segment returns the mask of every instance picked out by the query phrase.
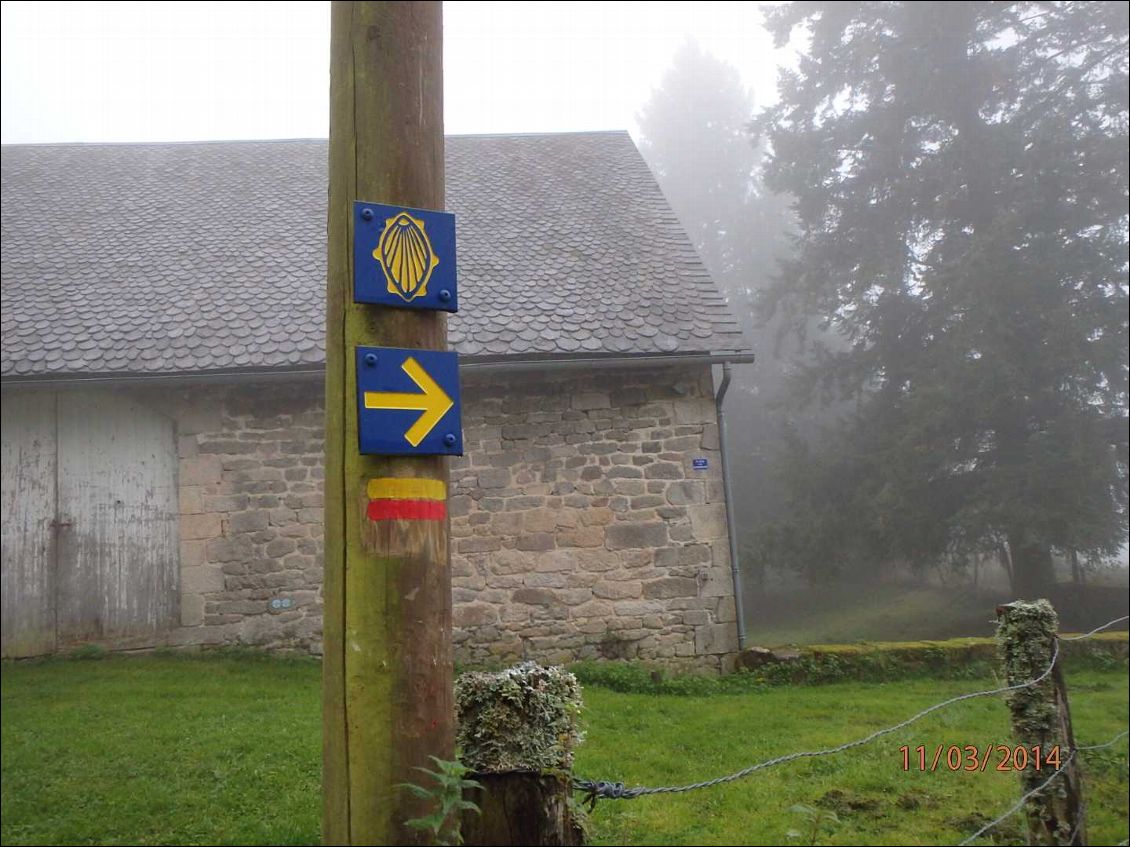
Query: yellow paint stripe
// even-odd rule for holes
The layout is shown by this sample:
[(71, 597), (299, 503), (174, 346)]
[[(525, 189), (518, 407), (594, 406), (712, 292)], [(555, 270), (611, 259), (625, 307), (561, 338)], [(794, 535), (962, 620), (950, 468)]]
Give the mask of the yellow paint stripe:
[(372, 499), (445, 500), (447, 495), (445, 483), (439, 480), (415, 478), (379, 478), (369, 480), (367, 486), (367, 496)]

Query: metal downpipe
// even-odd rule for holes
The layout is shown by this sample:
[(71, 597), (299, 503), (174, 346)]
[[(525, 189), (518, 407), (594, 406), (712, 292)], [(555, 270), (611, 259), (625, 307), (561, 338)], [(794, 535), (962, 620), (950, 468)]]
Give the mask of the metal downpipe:
[(722, 364), (723, 377), (715, 399), (719, 433), (719, 447), (721, 458), (732, 581), (734, 593), (738, 646), (739, 650), (744, 649), (746, 640), (746, 634), (741, 576), (738, 556), (737, 533), (734, 512), (727, 434), (724, 406), (724, 402), (731, 380), (731, 363), (725, 360)]

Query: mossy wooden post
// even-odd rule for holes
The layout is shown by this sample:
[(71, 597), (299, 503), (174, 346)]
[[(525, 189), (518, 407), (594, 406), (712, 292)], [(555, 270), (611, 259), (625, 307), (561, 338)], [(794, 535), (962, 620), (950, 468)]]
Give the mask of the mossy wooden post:
[(481, 812), (466, 811), (462, 819), (462, 835), (467, 845), (579, 845), (584, 843), (581, 812), (572, 801), (572, 765), (574, 748), (581, 740), (578, 722), (581, 705), (580, 686), (573, 675), (559, 668), (544, 668), (530, 661), (498, 673), (466, 673), (456, 683), (459, 743), (463, 763), (482, 787), (464, 797), (480, 806)]
[(447, 325), (443, 313), (392, 309), (352, 303), (352, 203), (357, 200), (433, 209), (444, 208), (444, 144), (442, 118), (441, 2), (334, 2), (331, 6), (330, 116), (326, 358), (326, 441), (323, 712), (324, 737), (324, 843), (328, 844), (411, 844), (425, 836), (402, 823), (427, 811), (397, 784), (424, 781), (416, 767), (433, 767), (428, 757), (454, 758), (450, 578), (447, 521), (390, 521), (369, 525), (365, 515), (367, 480), (384, 477), (409, 477), (447, 481), (447, 467), (443, 457), (377, 457), (359, 455), (353, 350), (358, 344), (445, 350)]
[[(1042, 770), (1035, 770), (1033, 748), (1039, 747), (1044, 760), (1058, 746), (1063, 773), (1030, 799), (1026, 807), (1029, 836), (1027, 843), (1034, 845), (1082, 845), (1087, 843), (1080, 768), (1075, 757), (1068, 760), (1075, 747), (1066, 688), (1060, 660), (1058, 655), (1052, 673), (1038, 684), (1013, 691), (1006, 695), (1015, 741), (1027, 749), (1029, 766), (1020, 773), (1022, 792), (1027, 793), (1046, 781), (1052, 773), (1045, 761), (1041, 763)], [(997, 642), (1008, 684), (1016, 685), (1042, 675), (1056, 653), (1058, 622), (1056, 612), (1047, 600), (1015, 602), (997, 608), (998, 623)]]

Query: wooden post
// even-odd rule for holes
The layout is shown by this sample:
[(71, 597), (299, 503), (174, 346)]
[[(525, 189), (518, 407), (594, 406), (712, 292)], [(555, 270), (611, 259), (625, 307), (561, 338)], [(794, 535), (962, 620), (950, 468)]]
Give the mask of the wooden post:
[(354, 350), (357, 344), (446, 350), (446, 322), (443, 313), (393, 309), (352, 303), (352, 204), (356, 200), (433, 209), (444, 208), (444, 145), (442, 115), (441, 2), (333, 2), (331, 8), (330, 116), (326, 358), (326, 445), (323, 710), (324, 843), (329, 844), (412, 844), (425, 837), (402, 824), (429, 811), (397, 784), (427, 781), (415, 767), (433, 767), (428, 756), (454, 759), (450, 579), (447, 520), (368, 522), (366, 488), (369, 479), (407, 477), (447, 483), (447, 466), (443, 457), (380, 457), (359, 455)]
[(582, 845), (584, 841), (583, 831), (576, 821), (577, 809), (569, 802), (573, 791), (569, 774), (541, 774), (534, 772), (510, 772), (506, 773), (474, 773), (470, 775), (480, 785), (480, 789), (468, 792), (466, 798), (480, 806), (480, 812), (467, 811), (462, 814), (462, 836), (469, 847), (505, 847), (511, 845), (527, 845), (541, 847), (552, 845)]
[[(1087, 843), (1081, 775), (1078, 761), (1070, 756), (1075, 747), (1066, 688), (1061, 665), (1061, 656), (1057, 656), (1052, 673), (1040, 683), (1011, 692), (1006, 697), (1012, 721), (1014, 740), (1025, 749), (1029, 767), (1020, 772), (1022, 792), (1027, 793), (1046, 781), (1053, 771), (1046, 759), (1058, 748), (1058, 762), (1065, 771), (1026, 804), (1029, 835), (1028, 845), (1082, 845)], [(1047, 600), (1015, 602), (997, 608), (998, 622), (997, 641), (1008, 684), (1014, 686), (1042, 675), (1055, 655), (1058, 627), (1057, 615)], [(1034, 750), (1037, 746), (1041, 752), (1041, 770), (1036, 770)]]
[(465, 798), (477, 804), (482, 812), (466, 811), (462, 818), (462, 835), (466, 845), (579, 845), (585, 842), (580, 810), (572, 803), (572, 766), (574, 749), (581, 739), (577, 720), (582, 707), (580, 687), (574, 675), (556, 667), (544, 668), (530, 661), (497, 673), (465, 673), (456, 682), (461, 757), (481, 789), (469, 791)]

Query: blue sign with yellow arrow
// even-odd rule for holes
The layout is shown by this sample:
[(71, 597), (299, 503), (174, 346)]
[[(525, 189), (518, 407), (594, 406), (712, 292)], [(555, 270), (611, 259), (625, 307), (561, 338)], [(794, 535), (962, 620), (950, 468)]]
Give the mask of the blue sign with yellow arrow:
[(360, 453), (370, 455), (463, 455), (461, 407), (457, 353), (441, 351), (359, 346), (356, 350), (356, 358), (359, 446)]
[(458, 298), (456, 264), (455, 216), (450, 213), (363, 202), (354, 202), (354, 302), (397, 307), (458, 312)]

